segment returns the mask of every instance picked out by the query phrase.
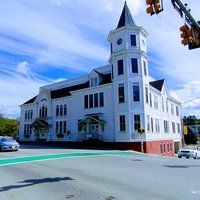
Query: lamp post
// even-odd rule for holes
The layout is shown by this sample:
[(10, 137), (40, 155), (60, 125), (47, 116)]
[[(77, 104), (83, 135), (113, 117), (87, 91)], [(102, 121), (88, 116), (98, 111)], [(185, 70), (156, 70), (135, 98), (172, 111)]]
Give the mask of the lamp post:
[(138, 134), (139, 132), (141, 136), (141, 152), (144, 153), (143, 140), (143, 135), (145, 131), (145, 129), (143, 128), (139, 128), (138, 130)]

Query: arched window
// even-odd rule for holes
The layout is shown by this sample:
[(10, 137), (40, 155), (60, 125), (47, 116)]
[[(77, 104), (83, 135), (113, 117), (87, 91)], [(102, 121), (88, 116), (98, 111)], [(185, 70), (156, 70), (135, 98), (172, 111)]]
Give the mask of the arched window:
[(45, 112), (44, 117), (47, 117), (47, 105), (45, 108)]
[(33, 110), (31, 110), (31, 115), (30, 117), (32, 120), (33, 116)]
[(63, 105), (60, 105), (60, 116), (64, 115), (63, 114)]
[(39, 117), (42, 117), (42, 108), (40, 108), (39, 115)]
[(28, 114), (27, 119), (30, 119), (30, 110), (28, 110)]
[(57, 104), (56, 109), (56, 116), (59, 116), (59, 106)]
[(67, 115), (67, 105), (65, 103), (64, 108), (64, 115)]
[(27, 111), (25, 111), (25, 119), (27, 119)]
[(42, 106), (42, 116), (40, 117), (44, 117), (45, 115), (45, 106)]

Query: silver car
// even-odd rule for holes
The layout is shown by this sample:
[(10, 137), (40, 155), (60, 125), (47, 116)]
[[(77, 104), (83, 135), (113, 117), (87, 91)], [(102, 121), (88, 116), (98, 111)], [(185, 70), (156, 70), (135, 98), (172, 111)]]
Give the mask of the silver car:
[(195, 146), (186, 146), (184, 147), (178, 151), (177, 156), (178, 154), (178, 158), (185, 157), (188, 159), (189, 158), (193, 158), (195, 159), (200, 158), (200, 148)]
[(0, 136), (0, 151), (9, 151), (14, 150), (12, 151), (17, 151), (20, 147), (19, 143), (17, 141), (11, 137), (7, 136)]

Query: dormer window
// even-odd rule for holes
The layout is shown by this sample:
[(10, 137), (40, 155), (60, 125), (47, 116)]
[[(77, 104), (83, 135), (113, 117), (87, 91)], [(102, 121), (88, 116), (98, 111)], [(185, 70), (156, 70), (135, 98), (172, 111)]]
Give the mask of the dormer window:
[(91, 78), (90, 81), (90, 86), (93, 87), (99, 85), (99, 77), (94, 77), (96, 78)]

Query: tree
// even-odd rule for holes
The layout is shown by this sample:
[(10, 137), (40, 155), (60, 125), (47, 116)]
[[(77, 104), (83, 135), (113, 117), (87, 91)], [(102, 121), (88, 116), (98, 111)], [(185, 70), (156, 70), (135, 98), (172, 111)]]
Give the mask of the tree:
[(18, 123), (17, 120), (13, 119), (5, 118), (1, 115), (0, 116), (0, 135), (5, 135), (15, 137), (17, 134), (18, 127)]
[(188, 117), (184, 116), (183, 120), (183, 124), (186, 125), (190, 125), (199, 124), (200, 122), (200, 120), (195, 117), (197, 116), (192, 115), (194, 116), (186, 116)]

